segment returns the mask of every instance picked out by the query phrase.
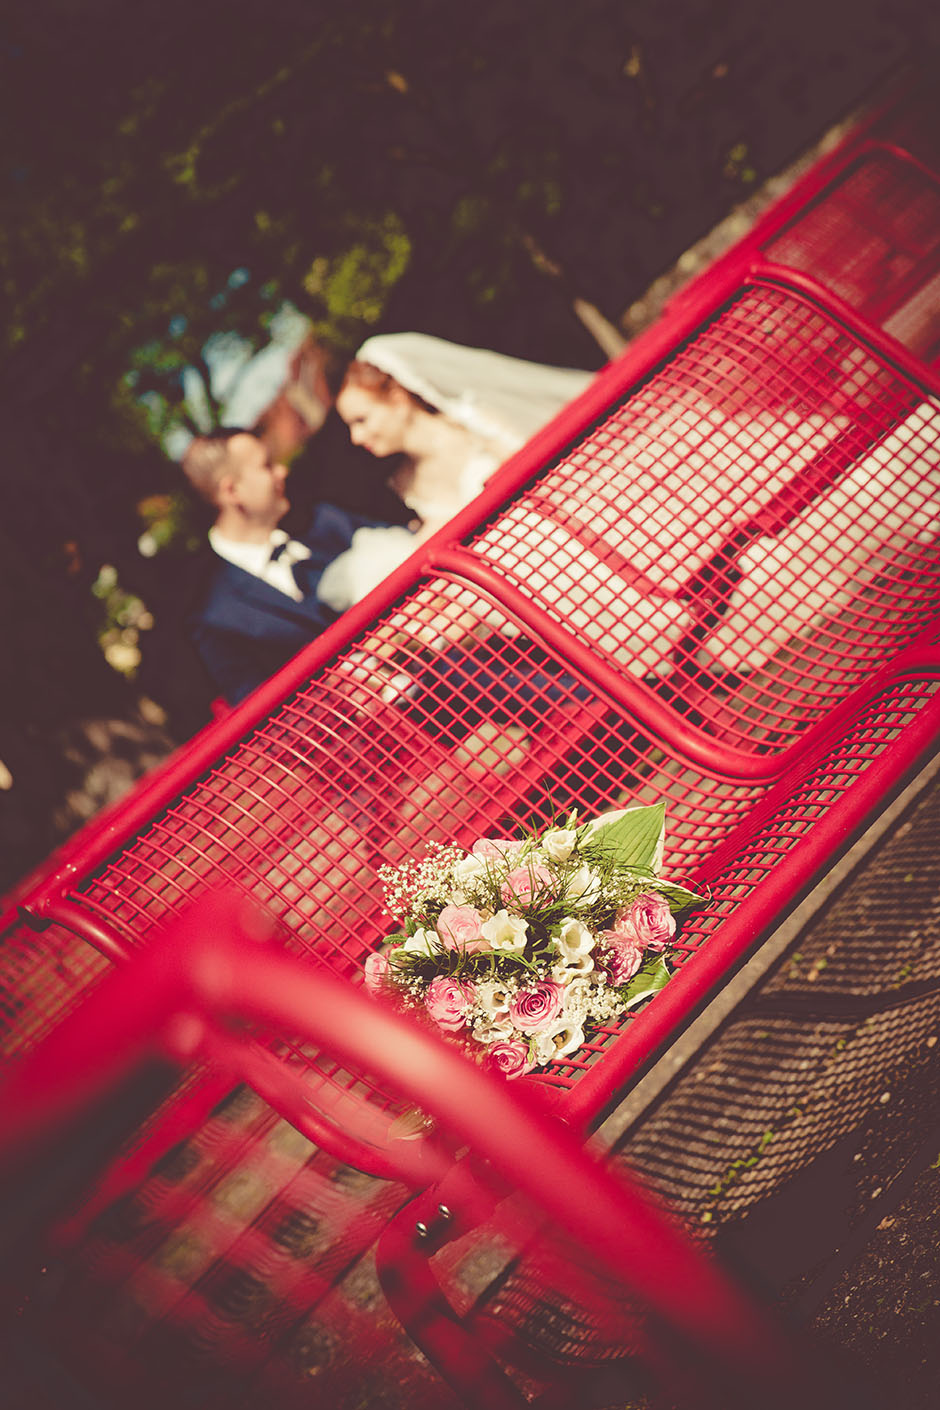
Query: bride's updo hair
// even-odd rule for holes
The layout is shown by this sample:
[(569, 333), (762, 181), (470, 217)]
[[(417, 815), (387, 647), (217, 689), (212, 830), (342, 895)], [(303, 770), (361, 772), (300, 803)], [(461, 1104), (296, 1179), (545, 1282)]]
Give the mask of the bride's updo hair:
[(416, 405), (430, 414), (438, 414), (439, 409), (404, 387), (392, 375), (365, 361), (354, 359), (348, 365), (339, 392), (350, 386), (360, 388), (384, 400), (396, 388), (402, 392)]

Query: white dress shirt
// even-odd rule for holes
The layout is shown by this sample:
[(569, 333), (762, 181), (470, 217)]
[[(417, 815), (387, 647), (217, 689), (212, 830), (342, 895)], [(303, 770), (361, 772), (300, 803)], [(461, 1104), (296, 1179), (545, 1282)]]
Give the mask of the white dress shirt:
[[(260, 543), (235, 541), (226, 538), (214, 527), (209, 530), (209, 542), (214, 552), (227, 561), (260, 578), (296, 601), (301, 601), (304, 597), (291, 572), (293, 563), (309, 558), (311, 554), (310, 549), (296, 540), (290, 538), (285, 530), (273, 529), (267, 542)], [(276, 559), (272, 559), (272, 553), (285, 544), (283, 551)]]

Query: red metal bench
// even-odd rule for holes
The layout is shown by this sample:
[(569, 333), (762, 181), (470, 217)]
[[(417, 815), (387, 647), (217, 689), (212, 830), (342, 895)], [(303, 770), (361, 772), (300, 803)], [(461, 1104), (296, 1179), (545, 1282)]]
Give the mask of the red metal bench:
[[(834, 271), (799, 272), (801, 209), (838, 215), (870, 158), (854, 139), (742, 245), (676, 301), (670, 313), (492, 480), (477, 502), (232, 715), (211, 727), (116, 810), (96, 822), (10, 898), (5, 916), (6, 1052), (26, 1049), (99, 979), (108, 959), (123, 959), (158, 926), (223, 879), (261, 903), (279, 924), (287, 948), (324, 968), (352, 973), (386, 932), (377, 867), (413, 856), (431, 839), (468, 843), (482, 833), (506, 834), (576, 805), (586, 814), (633, 800), (667, 805), (667, 875), (710, 888), (711, 900), (685, 927), (680, 971), (643, 1012), (598, 1034), (546, 1077), (526, 1080), (587, 1130), (932, 749), (937, 736), (937, 534), (940, 386), (927, 364), (869, 319), (892, 316), (932, 286), (934, 245), (917, 246), (888, 312), (867, 302), (874, 274), (859, 282), (861, 312), (848, 308)], [(215, 1087), (164, 1113), (149, 1154), (192, 1127)], [(277, 1105), (270, 1064), (257, 1053), (256, 1085)]]
[[(247, 1032), (261, 1032), (273, 1046), (314, 1048), (343, 1080), (344, 1102), (282, 1062), (283, 1102), (300, 1128), (314, 1115), (322, 1147), (298, 1189), (260, 1214), (252, 1243), (226, 1253), (228, 1283), (242, 1282), (242, 1307), (217, 1274), (201, 1288), (202, 1303), (174, 1296), (171, 1260), (151, 1280), (145, 1319), (164, 1325), (163, 1359), (125, 1375), (124, 1390), (142, 1408), (182, 1395), (187, 1403), (243, 1405), (362, 1404), (372, 1378), (389, 1374), (394, 1347), (371, 1289), (330, 1267), (334, 1249), (346, 1268), (356, 1267), (378, 1235), (380, 1282), (395, 1309), (463, 1403), (485, 1410), (521, 1410), (541, 1383), (541, 1406), (611, 1404), (611, 1395), (651, 1391), (706, 1410), (753, 1404), (829, 1406), (833, 1371), (744, 1292), (633, 1181), (611, 1172), (516, 1087), (486, 1074), (436, 1035), (367, 998), (361, 989), (285, 957), (242, 904), (218, 895), (191, 909), (124, 966), (4, 1080), (0, 1093), (6, 1117), (0, 1148), (2, 1283), (0, 1336), (7, 1335), (11, 1303), (30, 1302), (50, 1213), (76, 1199), (122, 1127), (134, 1122), (173, 1069), (200, 1059), (222, 1067), (232, 1081), (253, 1075)], [(375, 1135), (384, 1145), (391, 1200), (359, 1185), (358, 1198), (324, 1200), (325, 1186), (342, 1178), (342, 1159), (369, 1168)], [(320, 1334), (314, 1391), (287, 1357), (270, 1356), (303, 1310)], [(509, 1268), (514, 1282), (536, 1278), (557, 1305), (539, 1328), (507, 1298)], [(398, 1391), (410, 1406), (441, 1406), (445, 1387), (413, 1364)], [(240, 1351), (200, 1394), (201, 1360), (226, 1333)], [(251, 1318), (251, 1284), (261, 1270), (286, 1305), (275, 1323), (262, 1305)], [(41, 1311), (20, 1307), (35, 1362), (49, 1357)], [(416, 1105), (430, 1122), (419, 1137), (389, 1135), (389, 1123)], [(463, 1308), (445, 1299), (440, 1278), (467, 1286), (471, 1262), (477, 1305)], [(297, 1246), (304, 1213), (315, 1207), (323, 1227), (315, 1247)], [(63, 1374), (95, 1377), (86, 1347), (72, 1347)], [(65, 1272), (94, 1301), (95, 1259)], [(434, 1188), (390, 1218), (416, 1173)], [(338, 1315), (353, 1355), (324, 1354)], [(554, 1358), (531, 1344), (536, 1330), (557, 1344)], [(212, 1225), (212, 1199), (204, 1195), (200, 1211), (204, 1238)], [(98, 1351), (107, 1340), (107, 1313), (89, 1338)], [(49, 1372), (34, 1364), (33, 1398)], [(457, 1260), (439, 1255), (456, 1240), (463, 1246)], [(255, 1347), (241, 1325), (259, 1321)], [(174, 1182), (169, 1164), (161, 1171), (163, 1187)], [(506, 1365), (522, 1367), (522, 1385)]]

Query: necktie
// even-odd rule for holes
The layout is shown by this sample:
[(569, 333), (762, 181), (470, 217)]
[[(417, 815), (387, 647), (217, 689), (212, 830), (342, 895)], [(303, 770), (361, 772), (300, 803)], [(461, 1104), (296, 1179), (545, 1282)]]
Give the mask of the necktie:
[(303, 574), (295, 571), (298, 565), (304, 565), (310, 557), (310, 550), (303, 544), (290, 538), (284, 533), (279, 542), (275, 543), (269, 556), (269, 567), (275, 564), (279, 565), (268, 576), (273, 585), (286, 589), (285, 574), (289, 575), (298, 592), (306, 593), (308, 585)]

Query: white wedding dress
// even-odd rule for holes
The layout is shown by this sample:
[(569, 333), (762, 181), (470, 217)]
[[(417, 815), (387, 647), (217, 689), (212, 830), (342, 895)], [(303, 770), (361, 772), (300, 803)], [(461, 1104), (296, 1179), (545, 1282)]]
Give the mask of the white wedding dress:
[[(454, 467), (456, 494), (449, 497), (446, 506), (412, 493), (403, 494), (404, 502), (423, 523), (439, 525), (473, 500), (496, 469), (592, 381), (594, 373), (538, 364), (482, 349), (465, 347), (417, 332), (376, 336), (365, 341), (355, 356), (384, 372), (467, 432), (467, 457)], [(408, 527), (392, 526), (358, 529), (349, 549), (328, 565), (317, 588), (320, 599), (339, 613), (362, 599), (408, 558), (415, 548), (415, 535)]]

